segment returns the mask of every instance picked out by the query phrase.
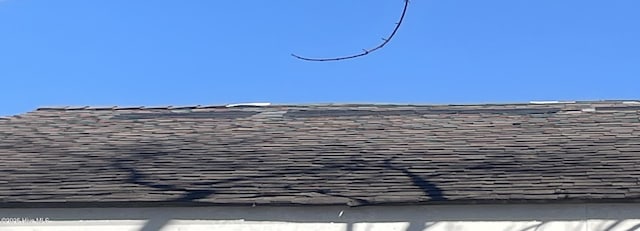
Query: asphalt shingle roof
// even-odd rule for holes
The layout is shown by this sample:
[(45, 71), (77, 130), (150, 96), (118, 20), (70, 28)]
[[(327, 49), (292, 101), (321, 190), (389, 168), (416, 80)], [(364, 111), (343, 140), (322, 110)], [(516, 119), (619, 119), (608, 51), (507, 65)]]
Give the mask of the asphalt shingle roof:
[(357, 205), (387, 203), (462, 203), (544, 201), (635, 201), (640, 195), (640, 104), (635, 102), (604, 101), (551, 104), (453, 105), (326, 105), (249, 107), (63, 108), (43, 108), (24, 114), (0, 119), (0, 205), (40, 203), (127, 203), (280, 204), (342, 204)]

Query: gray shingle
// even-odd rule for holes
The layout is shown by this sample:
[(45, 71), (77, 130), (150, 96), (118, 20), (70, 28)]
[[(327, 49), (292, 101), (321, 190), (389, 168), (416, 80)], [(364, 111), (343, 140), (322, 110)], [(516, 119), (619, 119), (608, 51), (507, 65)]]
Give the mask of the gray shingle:
[(640, 110), (636, 105), (617, 102), (580, 102), (567, 104), (443, 105), (416, 106), (408, 105), (328, 105), (249, 107), (160, 107), (94, 108), (88, 107), (48, 108), (0, 120), (0, 183), (0, 203), (72, 202), (77, 203), (129, 202), (189, 202), (227, 204), (275, 203), (280, 204), (343, 204), (358, 205), (374, 203), (447, 203), (587, 200), (591, 201), (636, 200), (640, 194)]

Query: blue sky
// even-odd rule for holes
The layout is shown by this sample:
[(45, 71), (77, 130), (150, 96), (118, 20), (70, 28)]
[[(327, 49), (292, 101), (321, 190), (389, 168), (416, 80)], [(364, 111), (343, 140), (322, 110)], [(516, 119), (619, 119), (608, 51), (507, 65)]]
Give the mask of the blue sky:
[(80, 105), (213, 105), (243, 102), (301, 103), (418, 103), (422, 104), (527, 102), (533, 100), (573, 100), (640, 99), (640, 1), (634, 0), (482, 0), (413, 0), (402, 28), (387, 47), (366, 57), (342, 62), (318, 63), (295, 60), (290, 53), (319, 57), (349, 54), (377, 45), (392, 29), (402, 9), (403, 0), (325, 0), (319, 1), (269, 0), (222, 1), (200, 0), (171, 1), (167, 0), (0, 0), (0, 116), (21, 113), (43, 106)]

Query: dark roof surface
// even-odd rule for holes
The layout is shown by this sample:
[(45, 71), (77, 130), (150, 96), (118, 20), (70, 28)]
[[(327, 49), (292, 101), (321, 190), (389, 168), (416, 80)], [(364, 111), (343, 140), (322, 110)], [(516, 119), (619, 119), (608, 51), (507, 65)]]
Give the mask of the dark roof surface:
[(105, 203), (136, 202), (143, 203), (178, 202), (228, 204), (343, 204), (356, 205), (386, 203), (441, 203), (501, 201), (577, 201), (634, 200), (640, 197), (640, 103), (604, 101), (550, 104), (466, 105), (421, 106), (409, 105), (329, 105), (242, 107), (64, 108), (43, 108), (22, 115), (0, 118), (0, 203)]

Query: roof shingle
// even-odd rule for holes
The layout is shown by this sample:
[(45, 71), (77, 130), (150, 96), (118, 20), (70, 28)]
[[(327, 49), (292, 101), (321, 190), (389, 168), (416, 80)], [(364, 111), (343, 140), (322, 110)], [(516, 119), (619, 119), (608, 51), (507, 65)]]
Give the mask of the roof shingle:
[(264, 107), (210, 107), (48, 108), (0, 120), (0, 184), (0, 203), (39, 203), (54, 202), (91, 203), (135, 203), (188, 202), (222, 204), (328, 204), (429, 203), (544, 201), (587, 201), (636, 200), (640, 195), (640, 108), (635, 104), (604, 101), (556, 104), (434, 105), (280, 105)]

